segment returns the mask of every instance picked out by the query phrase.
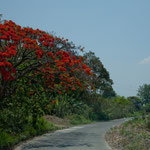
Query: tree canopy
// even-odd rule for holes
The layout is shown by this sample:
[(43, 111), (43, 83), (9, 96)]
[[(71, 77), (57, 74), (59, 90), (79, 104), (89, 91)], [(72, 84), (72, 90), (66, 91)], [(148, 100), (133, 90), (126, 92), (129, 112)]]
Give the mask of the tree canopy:
[(137, 95), (138, 96), (142, 99), (142, 103), (145, 104), (150, 102), (150, 84), (142, 84), (144, 85), (140, 86), (139, 87)]
[(86, 88), (90, 86), (90, 76), (93, 75), (90, 68), (83, 62), (83, 57), (77, 54), (77, 50), (80, 50), (80, 47), (76, 47), (73, 43), (68, 41), (68, 39), (60, 38), (49, 34), (45, 32), (38, 29), (34, 30), (35, 29), (24, 27), (19, 26), (21, 25), (16, 25), (13, 21), (5, 21), (1, 22), (0, 27), (0, 98), (1, 102), (5, 97), (10, 96), (15, 93), (18, 86), (17, 82), (24, 79), (30, 84), (34, 82), (39, 84), (43, 86), (43, 88), (50, 91), (51, 90), (60, 93), (66, 92), (70, 90), (75, 90), (78, 88)]
[(109, 73), (100, 60), (98, 56), (97, 58), (95, 55), (95, 53), (90, 51), (90, 52), (85, 53), (84, 55), (85, 59), (85, 63), (89, 65), (91, 69), (94, 74), (94, 78), (92, 80), (93, 85), (96, 91), (97, 92), (101, 95), (105, 97), (105, 98), (110, 97), (112, 97), (116, 95), (112, 87), (113, 82), (111, 78), (110, 80), (110, 76)]

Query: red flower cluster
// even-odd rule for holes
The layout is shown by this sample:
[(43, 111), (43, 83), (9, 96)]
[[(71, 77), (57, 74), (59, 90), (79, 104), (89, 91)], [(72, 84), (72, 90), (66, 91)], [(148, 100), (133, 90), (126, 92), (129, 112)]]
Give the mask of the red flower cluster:
[[(29, 63), (31, 68), (32, 64), (39, 66), (34, 70), (40, 70), (33, 73), (34, 75), (38, 74), (42, 74), (42, 78), (45, 79), (46, 83), (49, 88), (53, 88), (60, 84), (56, 87), (62, 87), (66, 90), (72, 89), (70, 90), (76, 90), (77, 86), (81, 88), (83, 83), (76, 74), (85, 73), (88, 75), (92, 75), (90, 68), (85, 64), (83, 64), (83, 57), (78, 56), (74, 56), (72, 52), (67, 49), (59, 50), (59, 45), (57, 48), (57, 44), (64, 44), (65, 45), (68, 39), (64, 40), (50, 35), (45, 32), (38, 29), (35, 30), (31, 28), (22, 28), (21, 26), (17, 25), (12, 21), (6, 21), (0, 25), (0, 73), (3, 80), (14, 80), (17, 75), (17, 68), (19, 65), (26, 66), (21, 64), (24, 63), (28, 60), (28, 65)], [(58, 88), (57, 90), (61, 95), (62, 89)], [(55, 82), (57, 78), (57, 83)]]

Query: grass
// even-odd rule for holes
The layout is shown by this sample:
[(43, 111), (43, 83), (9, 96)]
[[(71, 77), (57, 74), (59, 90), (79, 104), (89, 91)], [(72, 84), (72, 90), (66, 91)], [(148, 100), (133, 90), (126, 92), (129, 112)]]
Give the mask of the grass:
[(140, 118), (136, 118), (127, 122), (126, 122), (120, 126), (114, 128), (109, 131), (105, 136), (110, 138), (106, 138), (108, 142), (111, 146), (115, 148), (119, 148), (123, 150), (149, 150), (150, 146), (150, 134), (149, 121), (149, 117), (142, 118), (138, 117)]
[(32, 126), (28, 124), (27, 126), (26, 124), (24, 131), (23, 131), (20, 133), (8, 133), (5, 131), (1, 129), (0, 130), (0, 150), (12, 150), (12, 147), (16, 144), (22, 141), (33, 137), (39, 135), (46, 133), (50, 131), (53, 131), (59, 128), (57, 127), (51, 123), (49, 122), (48, 122), (42, 118), (40, 118), (37, 123), (36, 125), (36, 129), (32, 127)]
[(92, 122), (92, 121), (88, 119), (82, 115), (75, 114), (71, 116), (68, 116), (69, 119), (71, 124), (73, 125), (77, 125), (88, 124)]

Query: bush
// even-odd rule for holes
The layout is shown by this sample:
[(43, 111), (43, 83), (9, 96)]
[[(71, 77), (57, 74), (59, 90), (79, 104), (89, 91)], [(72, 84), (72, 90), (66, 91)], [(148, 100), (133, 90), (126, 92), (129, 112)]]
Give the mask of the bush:
[(71, 124), (76, 125), (83, 124), (87, 124), (92, 122), (88, 119), (84, 117), (86, 116), (75, 114), (74, 115), (67, 117), (71, 120)]
[(23, 131), (24, 127), (28, 122), (28, 117), (23, 113), (23, 111), (24, 113), (23, 108), (18, 108), (17, 106), (14, 110), (14, 108), (7, 108), (6, 110), (6, 108), (2, 110), (0, 114), (1, 114), (0, 117), (0, 128), (5, 129), (5, 131), (9, 132), (7, 133), (11, 132), (9, 133), (13, 132), (18, 133)]
[(51, 123), (47, 121), (43, 118), (39, 118), (36, 124), (36, 134), (39, 135), (48, 131), (52, 131), (57, 129), (58, 128)]
[(8, 149), (17, 142), (17, 139), (15, 138), (13, 138), (15, 137), (9, 134), (4, 131), (0, 131), (0, 149), (3, 150), (5, 149), (6, 150)]
[(93, 120), (107, 120), (121, 118), (126, 117), (134, 113), (135, 109), (132, 102), (131, 102), (127, 99), (125, 97), (121, 97), (119, 96), (112, 99), (106, 99), (97, 94), (91, 94), (93, 95), (89, 95), (88, 104), (89, 107), (93, 109), (92, 110), (90, 114), (90, 119)]
[(14, 145), (21, 141), (34, 136), (43, 134), (44, 133), (58, 129), (58, 127), (57, 127), (43, 119), (44, 118), (38, 118), (37, 122), (36, 123), (36, 127), (35, 129), (32, 125), (32, 120), (31, 117), (27, 124), (24, 124), (24, 130), (23, 128), (22, 132), (17, 133), (16, 131), (16, 133), (12, 132), (7, 132), (7, 130), (5, 129), (0, 129), (0, 150), (4, 150), (5, 148), (5, 150), (9, 149)]

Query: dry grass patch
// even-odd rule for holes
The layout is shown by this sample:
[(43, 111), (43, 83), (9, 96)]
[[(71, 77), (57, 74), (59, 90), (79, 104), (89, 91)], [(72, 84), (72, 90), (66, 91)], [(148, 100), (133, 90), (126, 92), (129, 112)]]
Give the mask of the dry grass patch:
[(144, 119), (140, 118), (136, 118), (121, 125), (111, 129), (111, 130), (106, 133), (105, 137), (110, 146), (114, 149), (121, 150), (150, 150), (150, 131), (148, 127), (148, 119), (146, 118)]

